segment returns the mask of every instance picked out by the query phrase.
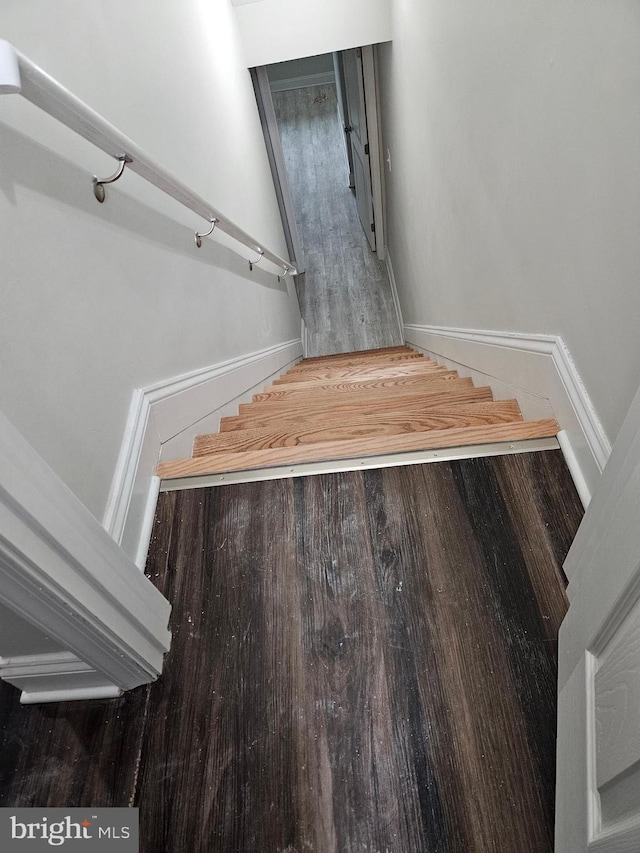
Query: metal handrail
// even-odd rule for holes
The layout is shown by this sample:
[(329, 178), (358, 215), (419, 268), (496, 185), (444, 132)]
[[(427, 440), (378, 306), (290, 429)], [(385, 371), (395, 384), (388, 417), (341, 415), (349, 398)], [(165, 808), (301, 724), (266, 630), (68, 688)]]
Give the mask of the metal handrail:
[[(291, 263), (265, 248), (250, 235), (158, 164), (121, 132), (26, 57), (7, 41), (0, 40), (0, 93), (18, 93), (106, 153), (118, 160), (120, 165), (116, 175), (104, 180), (93, 179), (94, 191), (99, 201), (104, 199), (104, 184), (119, 179), (125, 166), (202, 218), (250, 249), (282, 270), (281, 275), (297, 274), (297, 270)], [(252, 261), (250, 268), (257, 262)]]

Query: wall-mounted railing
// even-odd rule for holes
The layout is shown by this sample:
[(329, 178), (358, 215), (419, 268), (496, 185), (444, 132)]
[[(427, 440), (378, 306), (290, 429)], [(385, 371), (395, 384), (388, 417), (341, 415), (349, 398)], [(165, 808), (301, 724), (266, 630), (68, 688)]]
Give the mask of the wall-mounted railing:
[(208, 223), (208, 231), (195, 233), (196, 246), (201, 247), (202, 238), (219, 229), (258, 255), (249, 262), (250, 269), (262, 260), (268, 260), (277, 267), (280, 275), (296, 274), (297, 270), (292, 264), (264, 247), (251, 236), (150, 158), (146, 153), (117, 129), (8, 43), (0, 40), (0, 94), (17, 93), (117, 160), (119, 165), (115, 175), (103, 179), (93, 178), (93, 191), (98, 201), (104, 201), (105, 193), (104, 186), (119, 179), (128, 168), (196, 214)]

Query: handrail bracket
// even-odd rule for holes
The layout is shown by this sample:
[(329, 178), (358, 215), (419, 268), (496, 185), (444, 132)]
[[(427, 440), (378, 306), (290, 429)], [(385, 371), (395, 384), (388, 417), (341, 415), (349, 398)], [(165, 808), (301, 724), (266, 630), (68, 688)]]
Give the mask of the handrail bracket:
[(116, 182), (122, 175), (127, 164), (133, 162), (131, 157), (127, 155), (118, 156), (119, 167), (113, 175), (107, 178), (102, 179), (98, 179), (97, 176), (93, 176), (93, 188), (94, 194), (98, 202), (101, 203), (105, 202), (106, 193), (104, 185)]

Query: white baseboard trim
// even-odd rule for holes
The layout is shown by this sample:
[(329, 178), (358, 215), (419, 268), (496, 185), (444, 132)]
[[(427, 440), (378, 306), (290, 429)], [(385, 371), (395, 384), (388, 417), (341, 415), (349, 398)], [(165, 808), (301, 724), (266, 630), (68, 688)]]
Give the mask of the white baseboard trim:
[(312, 86), (335, 84), (335, 73), (331, 70), (322, 72), (274, 81), (270, 81), (270, 87), (272, 92), (278, 92), (285, 91)]
[(610, 444), (562, 337), (555, 336), (405, 324), (404, 337), (409, 344), (458, 370), (463, 375), (472, 375), (475, 382), (484, 380), (503, 397), (509, 393), (518, 400), (526, 417), (540, 417), (546, 405), (559, 422), (562, 432), (559, 441), (583, 503), (587, 506), (611, 451)]
[(398, 292), (396, 280), (391, 259), (387, 248), (385, 252), (385, 262), (388, 274), (398, 325), (401, 337), (404, 337), (404, 326), (401, 307)]
[(14, 656), (9, 658), (0, 658), (0, 678), (10, 683), (22, 691), (20, 702), (24, 704), (92, 699), (114, 698), (123, 694), (122, 689), (105, 681), (104, 677), (89, 665), (70, 652)]
[(301, 357), (303, 350), (302, 340), (296, 339), (154, 384), (134, 392), (103, 522), (103, 526), (139, 568), (143, 569), (146, 561), (159, 485), (155, 472), (160, 457), (167, 458), (191, 454), (190, 445), (195, 433), (217, 430), (216, 420), (231, 406), (250, 398), (270, 377), (282, 372), (286, 367)]

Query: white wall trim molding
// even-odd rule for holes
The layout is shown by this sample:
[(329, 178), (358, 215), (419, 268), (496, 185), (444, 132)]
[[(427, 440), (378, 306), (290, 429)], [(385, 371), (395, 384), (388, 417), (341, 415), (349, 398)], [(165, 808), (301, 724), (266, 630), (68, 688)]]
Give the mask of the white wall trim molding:
[(335, 78), (333, 70), (278, 80), (270, 81), (270, 87), (272, 92), (278, 92), (313, 86), (335, 84)]
[(390, 255), (389, 255), (388, 248), (385, 253), (385, 262), (390, 284), (399, 330), (402, 337), (404, 338), (404, 326), (401, 307), (399, 297), (396, 280)]
[(368, 143), (369, 147), (369, 161), (375, 229), (376, 255), (380, 261), (384, 261), (386, 253), (386, 227), (383, 203), (383, 171), (380, 118), (380, 101), (374, 49), (373, 45), (364, 45), (361, 49), (362, 66)]
[(25, 678), (32, 678), (30, 692), (39, 696), (25, 701), (54, 701), (62, 691), (73, 689), (85, 697), (111, 695), (155, 680), (162, 670), (163, 658), (169, 647), (169, 603), (136, 568), (94, 517), (5, 417), (0, 415), (0, 601), (31, 626), (51, 640), (52, 655), (2, 659), (0, 675), (22, 687)]
[[(81, 699), (115, 698), (121, 695), (123, 691), (115, 685), (105, 684), (103, 676), (71, 652), (13, 656), (0, 659), (0, 678), (9, 682), (22, 691), (20, 700), (21, 704), (30, 704), (55, 701), (69, 701)], [(91, 681), (95, 681), (95, 686), (91, 686)]]
[(567, 347), (561, 336), (405, 324), (404, 329), (406, 342), (469, 373), (476, 372), (492, 387), (497, 383), (503, 396), (505, 383), (520, 402), (524, 413), (536, 398), (542, 403), (547, 400), (563, 431), (559, 438), (569, 467), (583, 502), (587, 505), (611, 451), (610, 444)]
[(142, 570), (146, 561), (159, 485), (155, 470), (160, 459), (190, 455), (193, 437), (198, 433), (216, 430), (221, 415), (229, 413), (228, 408), (248, 400), (264, 383), (301, 357), (303, 348), (301, 339), (296, 339), (149, 385), (134, 392), (103, 522), (104, 528)]

